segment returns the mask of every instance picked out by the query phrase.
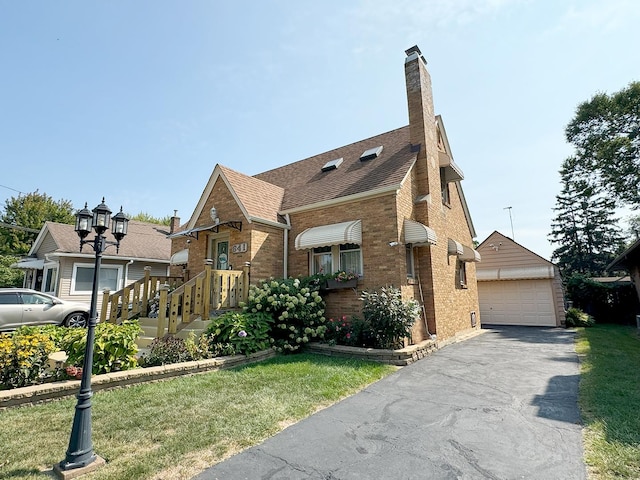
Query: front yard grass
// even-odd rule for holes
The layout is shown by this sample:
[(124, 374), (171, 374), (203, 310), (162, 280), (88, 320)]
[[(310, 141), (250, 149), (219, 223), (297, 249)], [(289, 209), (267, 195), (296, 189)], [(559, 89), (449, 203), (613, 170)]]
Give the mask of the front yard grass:
[(636, 328), (611, 325), (597, 325), (593, 327), (580, 329), (576, 349), (578, 353), (584, 355), (581, 365), (581, 373), (579, 401), (585, 427), (583, 435), (586, 461), (590, 477), (595, 480), (614, 479), (640, 479), (640, 339)]
[[(190, 478), (207, 467), (245, 448), (257, 444), (291, 424), (358, 391), (395, 370), (392, 366), (355, 360), (301, 354), (277, 357), (259, 364), (97, 393), (93, 399), (93, 443), (95, 452), (107, 460), (107, 465), (84, 477), (88, 479), (167, 479)], [(72, 423), (75, 402), (75, 398), (29, 407), (0, 410), (0, 477), (13, 480), (43, 478), (52, 465), (64, 459)]]

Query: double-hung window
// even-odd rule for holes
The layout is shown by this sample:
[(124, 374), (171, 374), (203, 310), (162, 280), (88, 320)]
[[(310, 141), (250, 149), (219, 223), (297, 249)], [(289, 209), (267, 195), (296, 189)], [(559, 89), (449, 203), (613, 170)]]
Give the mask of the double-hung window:
[(338, 245), (321, 247), (317, 247), (313, 249), (312, 254), (311, 270), (312, 274), (330, 274), (338, 271), (342, 271), (355, 273), (361, 276), (363, 275), (362, 258), (362, 250), (360, 245), (351, 243)]
[[(94, 266), (90, 264), (74, 264), (71, 282), (71, 294), (90, 294), (92, 290), (94, 271)], [(98, 292), (108, 288), (112, 292), (118, 290), (122, 274), (122, 267), (115, 265), (102, 265), (100, 269), (100, 273), (98, 281)]]

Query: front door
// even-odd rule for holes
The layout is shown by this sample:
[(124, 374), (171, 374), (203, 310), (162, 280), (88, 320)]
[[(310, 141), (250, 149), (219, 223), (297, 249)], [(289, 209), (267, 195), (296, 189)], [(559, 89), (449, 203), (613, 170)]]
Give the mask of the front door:
[(229, 242), (226, 240), (215, 240), (215, 264), (217, 270), (229, 270)]

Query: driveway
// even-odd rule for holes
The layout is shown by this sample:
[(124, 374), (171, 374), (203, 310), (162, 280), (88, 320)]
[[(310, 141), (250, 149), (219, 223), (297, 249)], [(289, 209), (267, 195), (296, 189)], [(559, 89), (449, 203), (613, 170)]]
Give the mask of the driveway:
[(287, 479), (586, 479), (586, 471), (582, 460), (581, 427), (577, 404), (579, 373), (573, 332), (564, 329), (527, 327), (495, 327), (472, 339), (445, 347), (426, 358), (400, 370), (354, 395), (286, 429), (263, 443), (214, 466), (196, 477), (200, 480)]

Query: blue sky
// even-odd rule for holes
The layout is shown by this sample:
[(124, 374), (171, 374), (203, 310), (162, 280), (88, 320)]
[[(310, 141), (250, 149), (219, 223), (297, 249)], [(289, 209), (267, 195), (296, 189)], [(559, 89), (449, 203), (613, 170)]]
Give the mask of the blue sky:
[(167, 217), (176, 209), (184, 222), (189, 218), (216, 163), (251, 175), (406, 125), (408, 121), (404, 79), (404, 50), (417, 44), (425, 56), (432, 77), (436, 112), (442, 115), (456, 163), (465, 171), (463, 186), (480, 242), (496, 229), (510, 237), (509, 205), (511, 210), (515, 240), (548, 259), (553, 249), (547, 240), (559, 183), (559, 165), (572, 151), (564, 139), (564, 129), (578, 105), (598, 92), (615, 92), (640, 79), (640, 3), (635, 0), (376, 0), (345, 0), (129, 1), (0, 1), (0, 206), (12, 196), (37, 190), (81, 208), (86, 200), (92, 209), (103, 197), (114, 212), (122, 205), (125, 212)]

